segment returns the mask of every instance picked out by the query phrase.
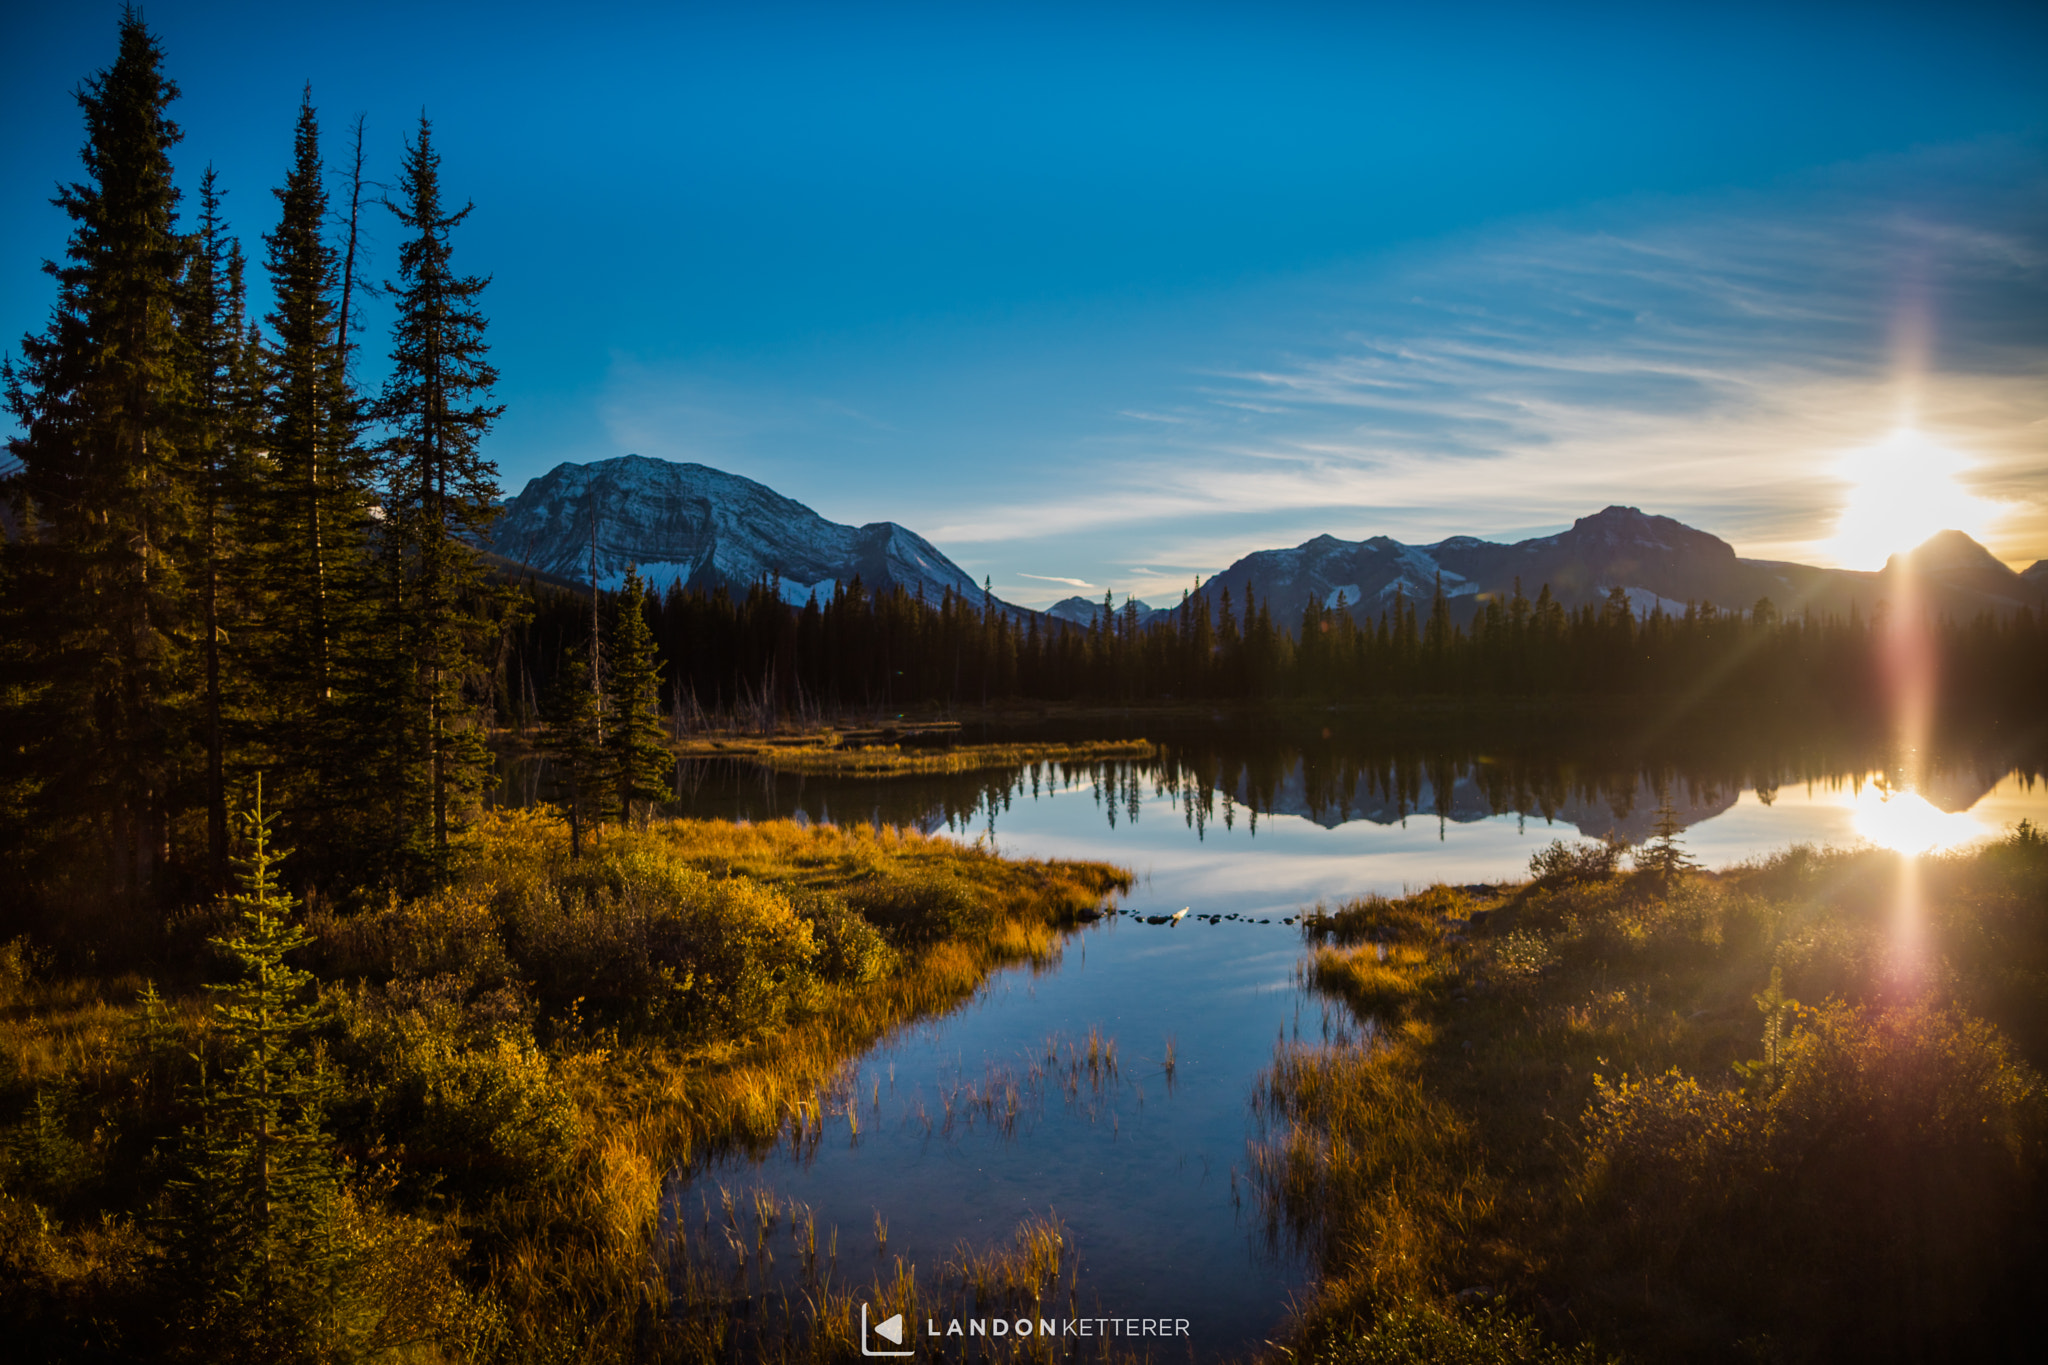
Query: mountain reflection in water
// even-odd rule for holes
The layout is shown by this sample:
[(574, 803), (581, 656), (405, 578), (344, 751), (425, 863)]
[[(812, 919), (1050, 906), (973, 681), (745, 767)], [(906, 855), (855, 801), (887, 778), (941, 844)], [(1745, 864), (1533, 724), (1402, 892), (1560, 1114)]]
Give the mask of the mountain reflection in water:
[[(1646, 840), (1667, 798), (1682, 829), (1714, 834), (1695, 850), (1732, 860), (1796, 842), (1892, 842), (1884, 831), (1901, 827), (1907, 804), (1885, 805), (1907, 793), (1926, 810), (1956, 815), (1976, 811), (1974, 821), (1918, 821), (1914, 829), (1990, 835), (2020, 818), (2042, 819), (2042, 754), (1995, 743), (1955, 744), (1928, 754), (1905, 754), (1870, 741), (1718, 741), (1665, 750), (1569, 741), (1538, 746), (1451, 738), (1412, 743), (1223, 727), (1160, 739), (1153, 758), (1033, 763), (961, 773), (852, 778), (767, 771), (742, 759), (689, 759), (679, 765), (669, 815), (881, 824), (996, 835), (1019, 804), (1085, 790), (1108, 828), (1174, 813), (1198, 843), (1241, 824), (1255, 838), (1261, 821), (1290, 816), (1329, 831), (1363, 823), (1454, 843), (1458, 828), (1510, 820), (1519, 835)], [(501, 760), (498, 801), (523, 806), (553, 795), (548, 760), (530, 755)]]

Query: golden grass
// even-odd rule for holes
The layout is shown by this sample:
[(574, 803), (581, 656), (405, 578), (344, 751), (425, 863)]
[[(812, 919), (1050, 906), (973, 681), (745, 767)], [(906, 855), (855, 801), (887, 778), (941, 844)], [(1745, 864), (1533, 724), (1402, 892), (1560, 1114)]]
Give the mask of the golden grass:
[[(1128, 873), (1100, 864), (1005, 860), (981, 848), (902, 829), (679, 820), (600, 833), (585, 856), (602, 857), (608, 843), (631, 843), (696, 872), (814, 893), (840, 891), (879, 878), (938, 872), (965, 885), (996, 917), (982, 935), (907, 946), (899, 970), (864, 984), (823, 985), (802, 1015), (768, 1034), (683, 1045), (656, 1039), (568, 1038), (559, 1049), (559, 1074), (582, 1119), (572, 1187), (542, 1196), (541, 1207), (505, 1212), (515, 1231), (496, 1261), (494, 1280), (514, 1327), (546, 1323), (547, 1340), (614, 1355), (607, 1338), (636, 1321), (634, 1353), (681, 1359), (721, 1358), (736, 1327), (720, 1313), (730, 1287), (686, 1273), (651, 1274), (660, 1259), (653, 1211), (662, 1173), (733, 1146), (759, 1152), (782, 1140), (817, 1141), (844, 1066), (898, 1028), (964, 1003), (998, 966), (1052, 962), (1077, 914), (1130, 883)], [(887, 1313), (915, 1310), (919, 1292), (916, 1269), (901, 1267), (888, 1282), (862, 1286), (819, 1284), (802, 1314), (770, 1332), (746, 1328), (749, 1359), (831, 1359), (854, 1340), (856, 1296)], [(508, 863), (557, 865), (566, 855), (566, 830), (545, 812), (502, 812), (482, 822), (462, 877), (489, 881), (509, 874)], [(975, 1273), (986, 1279), (1011, 1261), (984, 1255)], [(1027, 1267), (1043, 1263), (1042, 1238), (1028, 1239)], [(1016, 1288), (1024, 1271), (1003, 1271), (1003, 1284)]]
[[(566, 1105), (568, 1150), (534, 1177), (474, 1187), (425, 1188), (376, 1151), (356, 1152), (343, 1234), (358, 1254), (357, 1305), (337, 1312), (358, 1344), (391, 1360), (722, 1359), (736, 1342), (726, 1287), (684, 1274), (661, 1230), (661, 1196), (672, 1171), (715, 1150), (815, 1139), (846, 1064), (896, 1029), (961, 1005), (1001, 966), (1056, 961), (1067, 929), (1130, 876), (1105, 864), (1017, 861), (912, 830), (686, 821), (599, 830), (573, 864), (564, 823), (545, 811), (488, 813), (471, 832), (449, 886), (431, 896), (352, 919), (321, 918), (315, 927), (330, 959), (382, 965), (363, 983), (333, 983), (342, 1032), (367, 1026), (387, 1041), (447, 1029), (405, 1055), (419, 1065), (445, 1067), (436, 1104), (493, 1094), (453, 1083), (471, 1075), (528, 1088), (545, 1114)], [(145, 1042), (137, 978), (54, 973), (20, 942), (0, 950), (0, 1086), (15, 1115), (21, 1161), (0, 1150), (1, 1301), (44, 1315), (61, 1336), (65, 1313), (153, 1313), (152, 1237), (134, 1209), (100, 1206), (162, 1178), (143, 1171), (152, 1132), (173, 1140), (209, 1005), (197, 989), (173, 994)], [(517, 1010), (490, 1024), (483, 1043), (461, 1033), (465, 996), (510, 971), (514, 905), (557, 905), (566, 922), (609, 933), (603, 905), (584, 902), (593, 872), (625, 878), (634, 897), (695, 896), (778, 921), (800, 968), (812, 939), (786, 898), (935, 885), (973, 908), (972, 932), (906, 938), (885, 956), (892, 968), (866, 981), (806, 979), (791, 1008), (748, 1032), (677, 1035), (584, 1022), (576, 1003), (533, 1021), (550, 1046), (537, 1058)], [(900, 1267), (882, 1284), (824, 1281), (803, 1311), (772, 1332), (748, 1327), (747, 1359), (838, 1359), (851, 1345), (857, 1296), (878, 1305), (957, 1300), (982, 1288), (1013, 1295), (1050, 1276), (1043, 1232), (1028, 1232), (1016, 1253), (963, 1250), (952, 1267)], [(832, 1265), (837, 1237), (821, 1248), (812, 1225), (810, 1257)], [(700, 918), (690, 933), (724, 932)], [(348, 1075), (345, 1092), (374, 1081)]]
[(834, 734), (789, 741), (752, 738), (726, 739), (703, 738), (684, 741), (676, 751), (685, 758), (729, 758), (778, 772), (869, 778), (912, 775), (947, 774), (1016, 767), (1043, 762), (1075, 764), (1117, 759), (1152, 758), (1156, 748), (1146, 740), (1067, 743), (963, 745), (942, 748), (902, 747), (898, 745), (842, 744)]

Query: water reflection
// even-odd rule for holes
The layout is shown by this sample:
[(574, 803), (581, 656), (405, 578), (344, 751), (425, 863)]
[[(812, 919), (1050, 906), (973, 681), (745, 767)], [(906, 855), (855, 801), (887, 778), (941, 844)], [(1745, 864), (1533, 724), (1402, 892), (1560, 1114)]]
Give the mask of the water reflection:
[[(1147, 845), (1162, 837), (1157, 823), (1171, 820), (1197, 845), (1272, 837), (1277, 825), (1299, 823), (1342, 836), (1314, 847), (1405, 852), (1403, 881), (1509, 876), (1526, 864), (1526, 845), (1560, 837), (1647, 839), (1666, 799), (1694, 852), (1712, 866), (1799, 842), (1846, 844), (1864, 841), (1916, 853), (1968, 843), (2024, 819), (2048, 816), (2041, 758), (1990, 745), (1907, 752), (1868, 742), (1718, 742), (1683, 751), (1640, 751), (1583, 741), (1540, 748), (1448, 739), (1422, 744), (1225, 730), (1164, 738), (1152, 759), (1076, 763), (1041, 762), (977, 772), (875, 779), (775, 773), (736, 759), (695, 759), (679, 764), (671, 815), (895, 825), (993, 838), (1026, 834), (1042, 820), (1020, 814), (1031, 807), (1084, 795), (1105, 833), (1148, 822)], [(508, 756), (501, 761), (498, 800), (522, 805), (553, 796), (545, 759)]]
[[(849, 1291), (913, 1268), (927, 1277), (1007, 1243), (1030, 1220), (1056, 1220), (1064, 1232), (1061, 1309), (1185, 1317), (1197, 1324), (1194, 1359), (1239, 1357), (1270, 1337), (1309, 1278), (1309, 1261), (1247, 1213), (1241, 1190), (1250, 1144), (1265, 1138), (1246, 1102), (1278, 1047), (1344, 1037), (1345, 1021), (1300, 985), (1301, 939), (1285, 921), (1304, 905), (1437, 882), (1491, 882), (1526, 875), (1530, 853), (1560, 835), (1644, 837), (1668, 796), (1697, 860), (1717, 867), (1796, 842), (1932, 847), (2048, 813), (2041, 764), (1999, 749), (1958, 747), (1905, 761), (1880, 745), (1719, 745), (1674, 754), (1584, 744), (1543, 749), (1473, 741), (1407, 744), (1240, 732), (1166, 736), (1150, 760), (1028, 764), (979, 773), (861, 780), (777, 774), (732, 761), (690, 763), (680, 772), (671, 814), (899, 824), (987, 840), (1005, 854), (1113, 860), (1140, 874), (1120, 913), (1075, 935), (1057, 964), (998, 973), (967, 1007), (882, 1041), (821, 1096), (821, 1121), (770, 1152), (703, 1158), (669, 1188), (670, 1230), (695, 1241), (691, 1264), (741, 1303), (799, 1302), (800, 1270), (820, 1254)], [(715, 1237), (727, 1199), (798, 1212), (822, 1252), (744, 1264)], [(549, 795), (544, 764), (507, 758), (498, 799), (526, 803)], [(1917, 969), (1917, 913), (1910, 883), (1900, 898), (1899, 971)], [(1092, 1037), (1116, 1043), (1117, 1065), (1082, 1079), (1073, 1059)], [(1146, 924), (1187, 904), (1197, 913), (1176, 926)]]

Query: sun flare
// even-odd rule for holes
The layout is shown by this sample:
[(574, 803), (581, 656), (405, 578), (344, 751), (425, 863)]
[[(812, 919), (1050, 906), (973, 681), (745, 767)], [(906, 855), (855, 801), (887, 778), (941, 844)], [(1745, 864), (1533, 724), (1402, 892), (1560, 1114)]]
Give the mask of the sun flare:
[(1854, 828), (1858, 836), (1879, 846), (1912, 856), (1968, 844), (1992, 832), (1983, 822), (1967, 812), (1944, 812), (1914, 791), (1885, 790), (1872, 783), (1857, 793), (1854, 803)]
[(1890, 555), (1910, 550), (1938, 531), (1955, 529), (1980, 539), (1997, 507), (1967, 490), (1957, 479), (1969, 466), (1962, 456), (1910, 428), (1901, 428), (1882, 443), (1848, 453), (1839, 471), (1852, 487), (1827, 548), (1837, 563), (1851, 569), (1880, 569)]

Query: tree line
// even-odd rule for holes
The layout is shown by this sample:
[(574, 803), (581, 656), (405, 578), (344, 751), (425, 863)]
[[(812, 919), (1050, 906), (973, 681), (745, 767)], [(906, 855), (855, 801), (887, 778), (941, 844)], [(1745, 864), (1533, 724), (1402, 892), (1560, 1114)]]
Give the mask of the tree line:
[[(1946, 704), (2012, 713), (2034, 707), (2048, 691), (2048, 628), (2030, 609), (1971, 620), (1780, 612), (1767, 598), (1741, 610), (1694, 602), (1682, 612), (1636, 612), (1619, 586), (1598, 604), (1565, 608), (1547, 588), (1459, 603), (1438, 589), (1426, 604), (1395, 594), (1375, 613), (1311, 602), (1297, 621), (1278, 622), (1256, 590), (1187, 593), (1180, 607), (1142, 620), (1133, 604), (1106, 598), (1085, 627), (949, 591), (934, 603), (898, 587), (877, 595), (855, 580), (797, 607), (766, 581), (742, 593), (674, 584), (641, 600), (667, 684), (661, 702), (683, 728), (706, 716), (771, 721), (814, 713), (973, 705), (1006, 698), (1085, 703), (1348, 701), (1442, 697), (1473, 699), (1650, 698), (1690, 705), (1766, 707), (1817, 702), (1843, 714), (1876, 714), (1894, 702), (1890, 653), (1903, 637), (1929, 657)], [(578, 639), (589, 609), (574, 592), (528, 582), (522, 620), (511, 638), (499, 689), (502, 723), (521, 728), (541, 723), (557, 658)]]

